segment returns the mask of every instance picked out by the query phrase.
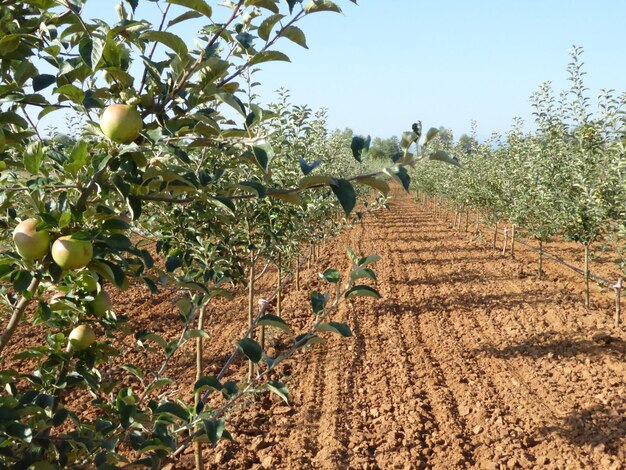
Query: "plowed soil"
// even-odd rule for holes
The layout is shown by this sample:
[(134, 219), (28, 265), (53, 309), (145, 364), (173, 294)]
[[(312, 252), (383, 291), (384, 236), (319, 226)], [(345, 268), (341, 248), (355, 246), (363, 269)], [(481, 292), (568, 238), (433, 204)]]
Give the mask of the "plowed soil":
[[(311, 347), (281, 368), (282, 379), (290, 389), (291, 405), (284, 404), (278, 397), (265, 395), (232, 413), (227, 424), (235, 440), (203, 451), (209, 469), (303, 469), (526, 468), (549, 469), (626, 469), (626, 333), (612, 327), (613, 297), (594, 289), (591, 309), (583, 308), (582, 283), (577, 274), (546, 261), (546, 279), (535, 280), (532, 253), (520, 253), (516, 261), (454, 230), (421, 209), (409, 196), (395, 189), (390, 210), (380, 211), (324, 247), (315, 268), (302, 270), (302, 290), (289, 285), (284, 299), (285, 317), (292, 325), (305, 327), (311, 320), (307, 300), (310, 290), (324, 288), (316, 274), (331, 266), (347, 272), (346, 245), (360, 254), (378, 253), (383, 259), (374, 265), (382, 300), (359, 299), (345, 303), (332, 319), (349, 323), (354, 336), (346, 339), (328, 335), (328, 343)], [(211, 312), (207, 357), (209, 373), (217, 373), (233, 343), (245, 329), (245, 299), (241, 295), (235, 301), (216, 303)], [(176, 312), (166, 292), (155, 298), (137, 288), (116, 300), (115, 310), (133, 316), (137, 326), (154, 329), (171, 338)], [(192, 343), (173, 359), (169, 376), (176, 379), (181, 395), (188, 397), (195, 377)], [(193, 468), (192, 449), (170, 468)], [(273, 284), (271, 273), (262, 279), (259, 296), (267, 295)], [(242, 376), (246, 365), (239, 361), (231, 377)]]

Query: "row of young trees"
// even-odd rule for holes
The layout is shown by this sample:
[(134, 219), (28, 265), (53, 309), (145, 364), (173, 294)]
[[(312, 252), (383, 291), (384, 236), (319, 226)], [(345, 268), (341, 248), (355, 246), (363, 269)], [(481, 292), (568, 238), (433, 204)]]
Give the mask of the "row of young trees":
[[(285, 288), (287, 272), (299, 263), (305, 247), (314, 246), (374, 207), (363, 197), (371, 188), (385, 195), (388, 178), (395, 178), (408, 189), (408, 170), (422, 155), (408, 151), (422, 136), (419, 124), (404, 136), (395, 163), (374, 172), (363, 164), (371, 139), (344, 132), (329, 132), (325, 113), (290, 104), (285, 91), (274, 105), (261, 106), (254, 77), (259, 66), (289, 58), (275, 47), (284, 40), (306, 47), (306, 35), (297, 25), (303, 18), (323, 12), (341, 12), (338, 4), (328, 0), (241, 0), (214, 5), (206, 0), (160, 0), (140, 4), (161, 11), (156, 25), (138, 16), (139, 0), (123, 0), (116, 8), (120, 20), (113, 24), (84, 16), (85, 0), (29, 0), (0, 4), (0, 246), (0, 366), (0, 469), (161, 467), (195, 444), (197, 468), (203, 468), (201, 446), (230, 436), (225, 427), (226, 413), (247, 395), (269, 390), (287, 401), (287, 387), (271, 378), (280, 363), (332, 333), (351, 336), (349, 326), (331, 320), (340, 303), (356, 297), (380, 297), (373, 285), (375, 255), (358, 256), (348, 249), (353, 268), (343, 275), (332, 268), (321, 273), (329, 292), (311, 292), (309, 304), (300, 306), (312, 312), (310, 325), (298, 333), (291, 330), (289, 319), (255, 306), (254, 287), (258, 268), (269, 263), (276, 265), (281, 290)], [(211, 300), (245, 288), (249, 293), (248, 326), (217, 376), (205, 376), (203, 342), (209, 337)], [(112, 308), (109, 292), (132, 288), (169, 289), (181, 321), (172, 337), (132, 329), (132, 319)], [(164, 398), (175, 384), (167, 372), (170, 361), (182, 345), (195, 338), (197, 345), (194, 397)], [(72, 136), (47, 136), (41, 128), (44, 116), (72, 110), (81, 129)], [(132, 350), (162, 357), (160, 367), (146, 370), (123, 359), (128, 337), (134, 338)], [(266, 355), (264, 328), (281, 330), (291, 341), (273, 357)], [(30, 324), (42, 325), (45, 335), (33, 348), (15, 343), (15, 334)], [(235, 380), (224, 380), (238, 355), (249, 360), (248, 374)], [(91, 413), (79, 413), (71, 397), (78, 393), (89, 393)], [(184, 42), (178, 33), (197, 26), (199, 33), (193, 46)], [(9, 368), (10, 358), (32, 363), (33, 370)], [(432, 158), (449, 159), (439, 151)]]
[(432, 144), (449, 151), (459, 158), (463, 167), (420, 166), (413, 176), (417, 191), (440, 197), (450, 210), (460, 211), (471, 210), (481, 214), (487, 223), (496, 224), (500, 221), (508, 221), (523, 235), (536, 240), (539, 245), (539, 277), (542, 271), (541, 265), (543, 244), (557, 234), (580, 244), (585, 254), (586, 302), (589, 303), (589, 255), (592, 245), (602, 242), (613, 242), (623, 234), (626, 196), (624, 184), (624, 145), (626, 133), (626, 94), (616, 95), (613, 90), (603, 90), (594, 106), (585, 87), (581, 48), (574, 47), (571, 52), (572, 60), (568, 66), (570, 88), (555, 96), (550, 83), (544, 83), (532, 97), (536, 130), (531, 132), (522, 131), (523, 123), (518, 119), (511, 130), (504, 135), (496, 135), (480, 144), (474, 134), (457, 142), (438, 140)]

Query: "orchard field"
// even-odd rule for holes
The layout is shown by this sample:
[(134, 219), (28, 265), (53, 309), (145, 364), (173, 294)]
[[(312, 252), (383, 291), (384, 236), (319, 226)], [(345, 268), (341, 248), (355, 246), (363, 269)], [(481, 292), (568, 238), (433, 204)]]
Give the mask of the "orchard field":
[[(425, 127), (416, 119), (396, 138), (382, 139), (329, 128), (327, 111), (293, 103), (286, 88), (272, 101), (258, 94), (260, 70), (291, 59), (280, 48), (285, 43), (307, 48), (306, 24), (341, 12), (341, 3), (324, 0), (242, 0), (220, 4), (203, 0), (120, 1), (114, 23), (86, 15), (85, 0), (28, 0), (0, 5), (0, 469), (229, 468), (490, 468), (621, 469), (626, 461), (626, 335), (620, 315), (626, 229), (624, 163), (626, 96), (606, 90), (595, 104), (586, 96), (581, 48), (573, 47), (568, 72), (571, 88), (558, 95), (545, 83), (532, 98), (537, 130), (513, 129), (481, 143), (473, 131), (456, 141), (445, 127)], [(190, 30), (198, 31), (194, 41), (184, 41)]]

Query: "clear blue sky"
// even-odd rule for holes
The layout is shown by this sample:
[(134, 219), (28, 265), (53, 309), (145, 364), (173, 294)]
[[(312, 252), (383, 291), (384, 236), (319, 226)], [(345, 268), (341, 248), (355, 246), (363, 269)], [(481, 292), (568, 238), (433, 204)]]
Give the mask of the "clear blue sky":
[[(422, 120), (425, 127), (444, 126), (452, 129), (456, 137), (469, 130), (471, 119), (477, 120), (479, 136), (483, 139), (493, 131), (506, 131), (515, 115), (532, 121), (529, 97), (542, 81), (551, 80), (558, 91), (567, 87), (566, 68), (569, 58), (568, 51), (573, 44), (583, 46), (590, 96), (595, 97), (600, 88), (613, 88), (620, 92), (626, 90), (625, 30), (626, 4), (625, 0), (523, 0), (441, 0), (437, 1), (405, 0), (360, 0), (358, 7), (346, 0), (339, 0), (345, 15), (326, 13), (313, 15), (301, 23), (308, 40), (309, 50), (284, 42), (277, 47), (290, 55), (292, 63), (267, 63), (257, 78), (264, 84), (260, 91), (265, 101), (273, 100), (273, 90), (283, 86), (290, 89), (293, 103), (328, 108), (330, 126), (339, 128), (350, 127), (359, 133), (388, 137), (409, 129), (412, 122)], [(115, 0), (89, 0), (86, 15), (114, 21)], [(156, 21), (156, 16), (150, 13), (155, 3), (140, 0), (137, 15)], [(188, 31), (180, 34), (187, 40), (192, 37)]]

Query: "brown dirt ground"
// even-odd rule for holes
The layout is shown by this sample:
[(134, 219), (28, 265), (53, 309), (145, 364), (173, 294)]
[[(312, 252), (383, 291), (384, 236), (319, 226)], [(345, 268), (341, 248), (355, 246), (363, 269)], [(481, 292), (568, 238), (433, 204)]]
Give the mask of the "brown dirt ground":
[[(594, 288), (591, 309), (584, 309), (580, 276), (547, 260), (545, 280), (535, 280), (535, 254), (520, 250), (515, 261), (488, 247), (490, 234), (482, 241), (457, 233), (412, 202), (409, 196), (394, 188), (391, 210), (378, 212), (324, 247), (316, 270), (303, 269), (301, 291), (290, 285), (284, 299), (285, 317), (293, 326), (305, 327), (312, 319), (306, 308), (308, 292), (324, 287), (315, 274), (331, 266), (347, 271), (346, 245), (361, 254), (377, 253), (383, 257), (375, 266), (382, 300), (360, 299), (344, 304), (332, 320), (348, 322), (355, 336), (346, 340), (329, 335), (327, 344), (314, 346), (280, 368), (281, 378), (290, 388), (291, 407), (272, 396), (261, 396), (248, 406), (234, 410), (227, 425), (235, 440), (203, 451), (209, 469), (265, 469), (338, 468), (371, 469), (456, 468), (618, 469), (626, 467), (626, 332), (612, 328), (613, 297)], [(167, 291), (154, 296), (136, 287), (115, 297), (115, 310), (133, 317), (133, 327), (151, 329), (169, 337), (175, 336), (176, 310)], [(244, 330), (246, 298), (239, 296), (232, 302), (217, 301), (211, 310), (207, 349), (208, 373), (216, 373), (225, 361), (225, 355)], [(194, 352), (192, 342), (173, 358), (167, 375), (177, 380), (170, 395), (188, 397), (194, 380)], [(113, 360), (112, 365), (135, 361), (145, 367), (154, 366), (151, 358), (135, 353), (130, 344), (126, 357)], [(17, 343), (40, 340), (42, 331), (21, 329)], [(170, 468), (193, 468), (192, 449)], [(261, 280), (259, 295), (267, 295), (273, 284), (271, 272)], [(239, 360), (230, 377), (241, 377), (246, 365)], [(75, 406), (88, 413), (87, 399), (78, 400)]]

